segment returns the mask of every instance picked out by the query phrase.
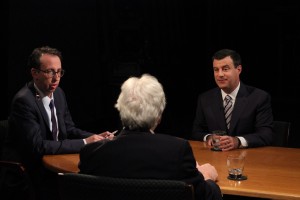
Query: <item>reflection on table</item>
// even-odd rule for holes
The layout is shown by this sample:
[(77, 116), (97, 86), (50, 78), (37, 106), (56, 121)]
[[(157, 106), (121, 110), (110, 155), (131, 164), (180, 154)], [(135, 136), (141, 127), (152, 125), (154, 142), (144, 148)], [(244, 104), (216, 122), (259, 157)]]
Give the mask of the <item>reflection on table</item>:
[[(247, 196), (276, 199), (300, 199), (300, 149), (276, 147), (263, 147), (257, 148), (241, 149), (225, 152), (210, 151), (208, 147), (203, 143), (194, 141), (190, 141), (195, 157), (199, 164), (208, 162), (215, 166), (219, 175), (219, 179), (218, 183), (223, 193), (227, 194)], [(246, 155), (244, 173), (249, 178), (244, 181), (233, 181), (227, 179), (226, 156), (231, 153), (242, 153)]]
[[(190, 141), (195, 157), (199, 164), (210, 163), (215, 166), (218, 172), (219, 176), (218, 184), (224, 194), (247, 196), (256, 197), (276, 199), (300, 199), (300, 149), (293, 148), (271, 147), (265, 147), (245, 149), (240, 149), (227, 152), (223, 152), (211, 151), (209, 147), (205, 145), (205, 143), (197, 141)], [(44, 165), (49, 169), (55, 172), (71, 172), (76, 173), (79, 171), (78, 166), (79, 158), (79, 154), (66, 154), (62, 155), (46, 155), (43, 159)], [(226, 156), (231, 153), (242, 153), (246, 155), (244, 174), (248, 176), (248, 179), (244, 181), (233, 181), (227, 179), (228, 174), (226, 164)]]
[(79, 154), (61, 154), (59, 155), (45, 155), (43, 158), (43, 163), (46, 168), (57, 173), (66, 173), (64, 172), (78, 173), (79, 171), (78, 167), (79, 159)]

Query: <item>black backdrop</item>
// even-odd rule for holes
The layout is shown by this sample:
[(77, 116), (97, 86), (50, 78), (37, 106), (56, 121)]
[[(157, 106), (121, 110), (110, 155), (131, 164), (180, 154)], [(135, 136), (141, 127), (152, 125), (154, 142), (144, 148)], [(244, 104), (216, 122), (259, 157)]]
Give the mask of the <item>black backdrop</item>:
[(264, 0), (266, 1), (248, 0), (243, 1), (237, 0), (188, 0), (75, 0), (71, 1), (57, 0), (32, 0), (28, 1), (10, 0), (7, 7), (8, 27), (6, 23), (2, 26), (8, 28), (3, 42), (8, 42), (8, 48), (3, 55), (4, 72), (9, 76), (2, 77), (3, 85), (7, 80), (7, 104), (1, 106), (1, 118), (7, 118), (11, 100), (16, 91), (30, 79), (29, 71), (26, 67), (27, 58), (35, 47), (47, 45), (57, 48), (63, 52), (63, 66), (66, 70), (66, 75), (62, 78), (60, 86), (65, 90), (73, 118), (79, 127), (93, 131), (115, 130), (120, 127), (118, 115), (114, 105), (120, 90), (120, 84), (131, 75), (139, 75), (143, 73), (149, 73), (156, 76), (163, 85), (167, 98), (167, 105), (162, 121), (157, 131), (182, 137), (188, 137), (191, 129), (198, 94), (215, 86), (210, 58), (214, 52), (222, 48), (233, 48), (241, 54), (243, 61), (242, 81), (265, 90), (271, 94), (273, 110), (275, 120), (284, 120), (292, 122), (290, 147), (300, 147), (298, 143), (300, 137), (297, 130), (300, 122), (298, 103), (296, 96), (299, 91), (299, 73), (300, 20), (299, 7), (295, 1)]

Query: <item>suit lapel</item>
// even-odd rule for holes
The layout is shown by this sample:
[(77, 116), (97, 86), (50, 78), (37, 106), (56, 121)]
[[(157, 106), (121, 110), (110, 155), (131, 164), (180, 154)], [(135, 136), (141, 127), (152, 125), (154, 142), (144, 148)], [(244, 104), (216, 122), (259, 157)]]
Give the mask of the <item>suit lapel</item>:
[(62, 111), (63, 109), (62, 107), (64, 104), (61, 99), (59, 94), (57, 93), (60, 91), (56, 90), (55, 91), (53, 94), (54, 96), (54, 102), (56, 110), (57, 119), (58, 123), (59, 133), (58, 138), (60, 139), (64, 139), (66, 138), (64, 134), (64, 131), (61, 131), (65, 129), (62, 127), (66, 126), (64, 124), (64, 119)]
[(238, 121), (239, 118), (244, 109), (247, 104), (248, 101), (247, 96), (248, 93), (244, 85), (241, 82), (240, 88), (237, 95), (235, 102), (230, 123), (230, 127), (229, 132), (230, 133), (234, 130), (236, 125), (237, 125)]
[(44, 106), (41, 100), (36, 100), (36, 102), (41, 113), (43, 118), (49, 129), (50, 129), (50, 126), (48, 116)]
[(50, 126), (48, 116), (42, 101), (39, 94), (34, 87), (33, 81), (32, 83), (31, 81), (28, 85), (28, 87), (31, 91), (32, 93), (35, 97), (35, 101), (37, 105), (38, 109), (39, 109), (44, 121), (47, 125), (50, 131)]
[(219, 125), (216, 127), (221, 127), (221, 130), (227, 130), (225, 121), (224, 110), (223, 101), (220, 89), (217, 89), (214, 94), (214, 96), (212, 100), (211, 98), (212, 104), (210, 105), (218, 105), (213, 107), (212, 107), (214, 115), (215, 115), (216, 123)]

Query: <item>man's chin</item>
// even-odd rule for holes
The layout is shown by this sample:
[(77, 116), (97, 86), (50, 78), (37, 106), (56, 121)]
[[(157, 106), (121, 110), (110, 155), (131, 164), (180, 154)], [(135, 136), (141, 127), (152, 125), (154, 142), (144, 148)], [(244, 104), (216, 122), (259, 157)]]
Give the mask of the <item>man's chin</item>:
[(223, 84), (218, 84), (218, 87), (224, 91), (228, 91), (229, 88), (225, 85)]
[(48, 90), (50, 91), (48, 92), (54, 92), (55, 91), (57, 87), (55, 86), (56, 87), (52, 87), (50, 86)]
[(224, 89), (223, 90), (227, 88), (225, 84), (221, 84), (219, 83), (217, 84), (220, 89)]
[(49, 88), (47, 92), (48, 94), (52, 94), (55, 90), (57, 88), (50, 88), (52, 89)]

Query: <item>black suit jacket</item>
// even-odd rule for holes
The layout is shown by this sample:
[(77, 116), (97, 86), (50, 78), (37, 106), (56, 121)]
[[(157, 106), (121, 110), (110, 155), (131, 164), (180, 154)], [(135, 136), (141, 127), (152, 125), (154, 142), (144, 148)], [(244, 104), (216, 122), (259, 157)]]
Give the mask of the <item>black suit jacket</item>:
[(271, 105), (271, 98), (269, 94), (260, 89), (245, 85), (246, 84), (241, 83), (236, 99), (232, 114), (229, 131), (227, 129), (224, 114), (223, 101), (220, 88), (215, 88), (199, 95), (197, 104), (197, 108), (192, 131), (192, 139), (199, 140), (203, 140), (204, 136), (214, 130), (226, 130), (229, 135), (234, 136), (242, 136), (248, 141), (248, 147), (256, 147), (260, 146), (271, 145), (273, 138), (272, 123), (273, 125), (273, 117)]
[(120, 135), (111, 141), (107, 140), (89, 144), (82, 148), (80, 155), (80, 163), (79, 165), (80, 173), (111, 177), (160, 179), (181, 180), (193, 184), (195, 189), (196, 199), (221, 199), (221, 193), (218, 185), (210, 180), (205, 182), (203, 175), (199, 173), (196, 167), (196, 162), (191, 148), (187, 140), (182, 139), (171, 136), (159, 134), (152, 134), (149, 132), (131, 131), (123, 130)]
[(76, 128), (70, 114), (65, 95), (62, 89), (58, 87), (54, 93), (54, 100), (56, 108), (59, 130), (59, 136), (58, 134), (59, 141), (53, 141), (49, 125), (49, 119), (41, 99), (39, 98), (32, 82), (30, 82), (23, 87), (14, 97), (12, 102), (11, 113), (9, 117), (9, 132), (5, 147), (5, 153), (2, 155), (8, 160), (13, 160), (21, 162), (25, 165), (28, 170), (35, 170), (37, 166), (41, 166), (41, 160), (43, 155), (48, 154), (78, 153), (84, 145), (83, 139), (93, 134)]

